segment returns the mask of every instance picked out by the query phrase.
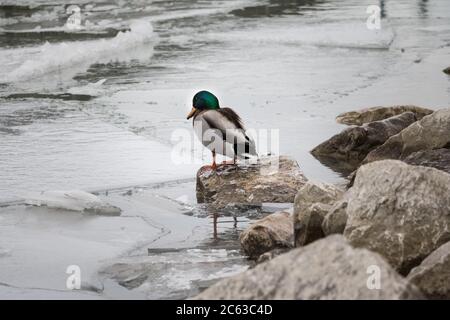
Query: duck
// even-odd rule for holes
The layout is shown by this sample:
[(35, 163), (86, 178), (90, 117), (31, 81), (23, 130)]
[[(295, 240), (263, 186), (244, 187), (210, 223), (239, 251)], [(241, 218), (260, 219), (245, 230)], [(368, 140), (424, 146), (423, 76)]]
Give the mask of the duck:
[(250, 159), (258, 156), (257, 154), (254, 140), (246, 134), (246, 130), (242, 120), (238, 114), (232, 109), (228, 107), (221, 107), (218, 98), (211, 92), (204, 90), (196, 93), (193, 98), (192, 108), (187, 116), (187, 120), (193, 119), (194, 132), (203, 145), (211, 151), (213, 161), (210, 166), (213, 170), (217, 170), (216, 154), (221, 154), (233, 159), (231, 162), (224, 161), (221, 165), (237, 165), (237, 159)]

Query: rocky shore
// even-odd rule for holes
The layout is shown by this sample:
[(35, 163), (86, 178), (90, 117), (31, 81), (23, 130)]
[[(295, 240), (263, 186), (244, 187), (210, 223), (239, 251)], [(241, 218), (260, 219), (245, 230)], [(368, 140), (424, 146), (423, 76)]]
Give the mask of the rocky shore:
[(223, 168), (216, 172), (199, 171), (197, 178), (197, 199), (217, 210), (229, 207), (258, 206), (265, 202), (293, 203), (293, 208), (268, 215), (250, 225), (240, 236), (241, 248), (248, 257), (256, 261), (255, 267), (235, 276), (220, 281), (198, 295), (195, 299), (450, 299), (450, 108), (435, 111), (415, 106), (391, 106), (370, 108), (339, 115), (337, 121), (351, 126), (313, 149), (312, 154), (335, 170), (349, 175), (350, 182), (347, 187), (307, 180), (294, 160), (281, 156), (278, 170), (270, 171), (264, 170), (273, 159), (263, 159), (249, 167)]

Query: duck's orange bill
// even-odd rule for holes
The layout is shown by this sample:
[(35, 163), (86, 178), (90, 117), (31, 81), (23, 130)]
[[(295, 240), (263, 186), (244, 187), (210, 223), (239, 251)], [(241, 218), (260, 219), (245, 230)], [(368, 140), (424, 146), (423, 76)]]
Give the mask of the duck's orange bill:
[(192, 107), (192, 108), (188, 115), (187, 114), (187, 119), (190, 119), (193, 115), (194, 117), (194, 115), (197, 110), (195, 107)]

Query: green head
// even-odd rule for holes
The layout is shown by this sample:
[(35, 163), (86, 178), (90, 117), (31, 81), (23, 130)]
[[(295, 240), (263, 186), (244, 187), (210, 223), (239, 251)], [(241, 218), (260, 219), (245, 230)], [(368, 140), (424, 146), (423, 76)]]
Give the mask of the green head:
[(190, 113), (188, 114), (187, 119), (189, 119), (193, 116), (200, 110), (211, 110), (220, 109), (219, 101), (215, 95), (207, 91), (201, 91), (197, 93), (196, 93), (194, 97), (193, 98), (193, 107)]

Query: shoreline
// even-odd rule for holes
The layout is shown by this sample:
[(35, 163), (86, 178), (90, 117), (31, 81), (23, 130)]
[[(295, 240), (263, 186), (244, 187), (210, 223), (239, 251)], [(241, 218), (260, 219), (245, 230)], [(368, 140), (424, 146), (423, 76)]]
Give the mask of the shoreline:
[[(448, 234), (450, 223), (450, 108), (431, 110), (409, 105), (405, 106), (375, 107), (339, 114), (336, 119), (349, 127), (317, 146), (312, 152), (315, 157), (326, 155), (334, 160), (335, 168), (351, 159), (357, 162), (349, 177), (349, 183), (344, 189), (332, 184), (304, 179), (295, 192), (294, 209), (276, 212), (254, 222), (240, 234), (241, 247), (250, 260), (257, 261), (254, 268), (216, 283), (194, 298), (201, 300), (263, 300), (280, 299), (284, 300), (323, 299), (339, 300), (344, 299), (369, 300), (450, 299), (450, 244)], [(233, 171), (214, 173), (207, 177), (199, 176), (199, 182), (206, 186), (213, 182), (226, 189), (242, 176), (252, 177), (243, 167)], [(208, 204), (213, 205), (227, 195), (213, 194)], [(250, 189), (244, 197), (249, 203), (257, 191)], [(282, 173), (278, 172), (267, 183), (275, 182)], [(257, 197), (271, 197), (271, 191)], [(340, 276), (333, 275), (336, 270)]]

